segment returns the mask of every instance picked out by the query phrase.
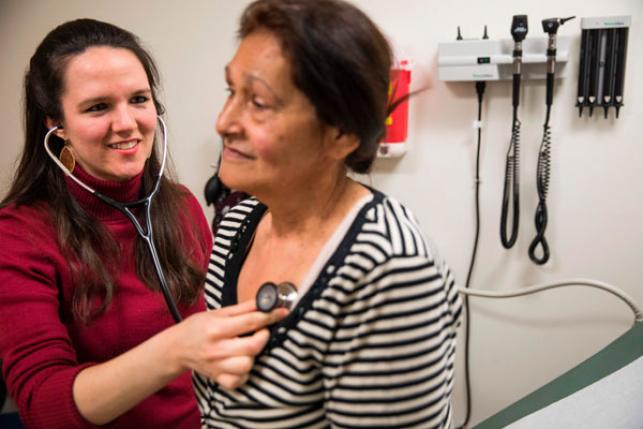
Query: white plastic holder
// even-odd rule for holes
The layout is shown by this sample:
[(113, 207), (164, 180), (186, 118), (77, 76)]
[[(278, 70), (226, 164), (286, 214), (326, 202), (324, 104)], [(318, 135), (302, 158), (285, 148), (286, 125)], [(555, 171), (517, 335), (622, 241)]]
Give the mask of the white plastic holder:
[[(501, 39), (462, 40), (438, 44), (438, 69), (439, 79), (443, 81), (474, 81), (511, 80), (513, 72), (513, 59), (512, 54), (515, 42), (510, 38)], [(523, 80), (527, 79), (531, 80), (546, 79), (546, 54), (548, 38), (544, 37), (525, 38), (522, 44), (523, 55), (521, 72)], [(556, 64), (556, 78), (562, 77), (569, 55), (570, 38), (566, 36), (558, 36), (556, 40), (557, 47)]]
[(398, 158), (402, 156), (406, 153), (406, 142), (390, 143), (380, 142), (377, 153), (377, 158)]

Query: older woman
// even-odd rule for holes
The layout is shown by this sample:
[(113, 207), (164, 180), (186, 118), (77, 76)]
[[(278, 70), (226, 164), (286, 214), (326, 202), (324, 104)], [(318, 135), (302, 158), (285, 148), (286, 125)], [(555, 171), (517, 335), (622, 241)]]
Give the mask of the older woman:
[(224, 70), (230, 94), (216, 123), (224, 144), (219, 176), (227, 185), (255, 196), (232, 209), (221, 222), (215, 242), (206, 288), (207, 306), (216, 309), (255, 297), (262, 284), (289, 282), (297, 287), (298, 301), (287, 318), (273, 327), (271, 340), (257, 359), (245, 385), (233, 390), (198, 375), (194, 383), (206, 427), (292, 428), (297, 427), (448, 427), (451, 420), (450, 398), (452, 389), (455, 334), (461, 306), (451, 274), (427, 245), (412, 213), (398, 202), (347, 177), (347, 171), (367, 172), (375, 157), (387, 114), (391, 53), (387, 41), (370, 19), (354, 6), (339, 0), (260, 0), (251, 4), (241, 17), (239, 49)]

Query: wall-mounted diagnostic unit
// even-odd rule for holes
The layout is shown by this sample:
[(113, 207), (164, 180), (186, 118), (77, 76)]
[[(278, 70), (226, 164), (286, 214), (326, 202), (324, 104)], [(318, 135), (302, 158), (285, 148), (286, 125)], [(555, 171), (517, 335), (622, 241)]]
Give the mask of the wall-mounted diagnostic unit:
[[(514, 73), (514, 41), (511, 37), (503, 39), (493, 39), (457, 40), (452, 42), (440, 43), (438, 47), (438, 69), (439, 79), (443, 81), (477, 81), (512, 80)], [(547, 37), (529, 37), (522, 41), (521, 75), (523, 80), (546, 79), (546, 70), (544, 66), (547, 61), (546, 53), (548, 41)], [(559, 37), (556, 59), (557, 65), (557, 77), (561, 76), (568, 58), (570, 41), (568, 37)]]

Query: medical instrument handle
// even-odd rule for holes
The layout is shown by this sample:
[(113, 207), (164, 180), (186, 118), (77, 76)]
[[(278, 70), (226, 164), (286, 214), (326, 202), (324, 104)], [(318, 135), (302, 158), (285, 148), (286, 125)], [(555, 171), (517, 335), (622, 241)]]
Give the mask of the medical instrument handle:
[(553, 103), (554, 78), (554, 73), (547, 73), (546, 80), (546, 105), (550, 107)]
[(620, 108), (623, 104), (624, 76), (626, 65), (626, 56), (629, 28), (618, 29), (619, 35), (618, 52), (616, 70), (616, 77), (614, 93), (614, 97), (616, 112), (616, 118), (618, 118)]
[(617, 31), (616, 29), (609, 29), (607, 36), (607, 47), (605, 70), (604, 80), (603, 105), (605, 109), (605, 114), (607, 117), (607, 110), (609, 106), (613, 101), (614, 91), (614, 79), (616, 64), (616, 55)]
[(531, 294), (554, 288), (569, 286), (584, 286), (597, 288), (603, 290), (616, 296), (628, 305), (634, 314), (635, 322), (639, 322), (643, 321), (643, 313), (632, 297), (622, 290), (610, 284), (594, 280), (581, 278), (570, 279), (549, 283), (538, 284), (512, 291), (491, 291), (458, 287), (458, 292), (462, 294), (479, 297), (488, 298), (509, 298), (522, 296)]
[(519, 105), (520, 95), (520, 91), (521, 75), (519, 74), (513, 74), (513, 80), (512, 99), (512, 103), (513, 107), (517, 107)]
[(548, 34), (548, 46), (546, 55), (547, 57), (547, 105), (550, 106), (553, 101), (553, 82), (555, 69), (556, 53), (556, 37), (558, 28), (566, 22), (576, 17), (574, 16), (564, 18), (551, 18), (542, 20), (543, 31)]
[(582, 30), (580, 52), (579, 73), (578, 77), (577, 94), (577, 107), (579, 107), (582, 113), (582, 104), (585, 99), (584, 89), (586, 80), (585, 75), (585, 70), (586, 64), (585, 58), (588, 52), (588, 45), (587, 47), (589, 31), (587, 30)]
[(622, 101), (624, 81), (624, 76), (626, 61), (626, 53), (628, 38), (628, 28), (619, 30), (620, 34), (618, 46), (617, 71), (615, 90), (616, 97), (619, 97), (617, 101)]
[(520, 80), (522, 57), (523, 52), (522, 49), (522, 42), (525, 38), (528, 32), (528, 19), (527, 15), (513, 15), (510, 32), (514, 41), (514, 47), (512, 55), (513, 57), (513, 106), (515, 107), (519, 105), (520, 89)]

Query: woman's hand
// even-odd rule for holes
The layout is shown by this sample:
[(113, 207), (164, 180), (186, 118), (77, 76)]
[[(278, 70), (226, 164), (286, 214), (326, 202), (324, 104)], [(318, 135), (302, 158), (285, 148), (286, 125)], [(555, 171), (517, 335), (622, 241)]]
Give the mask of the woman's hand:
[[(269, 337), (267, 326), (284, 318), (288, 310), (279, 309), (267, 314), (256, 311), (254, 302), (248, 302), (214, 311), (197, 313), (161, 332), (134, 348), (106, 362), (86, 368), (79, 372), (74, 381), (73, 390), (74, 399), (79, 411), (84, 418), (97, 425), (106, 424), (130, 409), (187, 370), (194, 370), (227, 388), (235, 388), (243, 384), (247, 379), (256, 355), (261, 352)], [(252, 335), (238, 337), (248, 333)]]
[(232, 389), (244, 384), (254, 363), (255, 356), (259, 354), (266, 344), (269, 338), (268, 326), (284, 318), (288, 312), (284, 309), (278, 309), (270, 313), (264, 313), (256, 311), (255, 303), (250, 300), (240, 304), (223, 308), (218, 310), (198, 313), (191, 316), (172, 328), (175, 339), (175, 346), (172, 351), (181, 370), (193, 370), (213, 380), (225, 388)]

